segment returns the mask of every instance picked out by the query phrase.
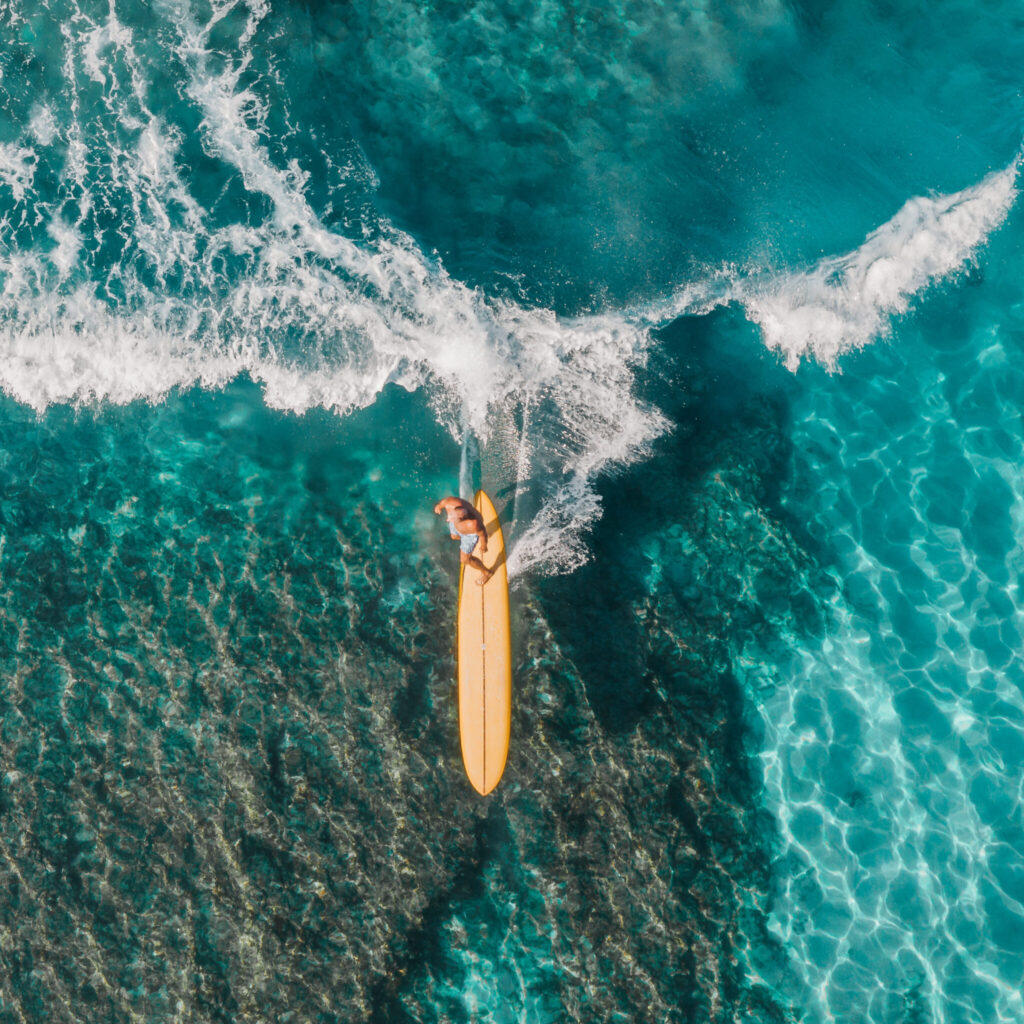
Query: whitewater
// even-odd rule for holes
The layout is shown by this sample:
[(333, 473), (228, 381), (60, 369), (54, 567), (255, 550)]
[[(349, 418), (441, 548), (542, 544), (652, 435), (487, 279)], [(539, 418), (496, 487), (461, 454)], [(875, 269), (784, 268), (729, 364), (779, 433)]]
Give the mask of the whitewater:
[[(555, 405), (561, 452), (544, 470), (567, 480), (545, 496), (538, 513), (543, 529), (520, 523), (511, 561), (514, 576), (538, 563), (568, 572), (585, 557), (585, 532), (601, 512), (591, 484), (603, 471), (643, 456), (669, 423), (635, 395), (634, 373), (645, 361), (653, 330), (680, 315), (708, 312), (717, 303), (740, 302), (770, 347), (781, 349), (791, 370), (808, 354), (834, 367), (837, 356), (887, 334), (889, 320), (930, 284), (959, 272), (1004, 218), (1016, 193), (1017, 162), (959, 193), (913, 199), (850, 255), (826, 258), (805, 272), (773, 274), (761, 270), (721, 271), (682, 286), (673, 301), (650, 310), (614, 311), (572, 318), (488, 296), (449, 277), (440, 261), (427, 258), (412, 238), (381, 219), (363, 230), (372, 237), (357, 242), (324, 226), (305, 198), (308, 175), (295, 160), (278, 168), (265, 147), (267, 101), (242, 81), (253, 58), (249, 45), (268, 7), (252, 5), (236, 40), (237, 58), (211, 61), (210, 36), (239, 5), (229, 2), (200, 26), (188, 4), (162, 10), (176, 26), (172, 54), (183, 65), (205, 152), (236, 171), (248, 192), (267, 196), (272, 210), (261, 223), (218, 224), (189, 192), (179, 159), (181, 131), (152, 112), (143, 64), (115, 10), (66, 39), (63, 66), (70, 113), (100, 105), (99, 131), (88, 140), (76, 120), (61, 128), (49, 107), (35, 106), (19, 140), (3, 147), (0, 175), (14, 205), (9, 217), (33, 224), (27, 243), (9, 245), (3, 256), (4, 391), (40, 412), (53, 402), (158, 400), (172, 388), (220, 386), (244, 373), (261, 384), (269, 407), (300, 413), (315, 405), (341, 413), (369, 405), (387, 384), (431, 388), (448, 429), (488, 436), (488, 409)], [(96, 230), (96, 207), (117, 202), (128, 218), (114, 264), (104, 249), (83, 250), (83, 233)], [(39, 197), (32, 184), (45, 151), (64, 154), (56, 197)], [(528, 423), (522, 423), (525, 444), (534, 447)], [(346, 187), (343, 174), (330, 188)]]

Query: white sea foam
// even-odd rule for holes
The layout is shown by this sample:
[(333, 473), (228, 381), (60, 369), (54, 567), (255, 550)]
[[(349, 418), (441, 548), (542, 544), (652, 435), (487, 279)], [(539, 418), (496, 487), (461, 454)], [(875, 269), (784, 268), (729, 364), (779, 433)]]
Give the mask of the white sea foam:
[(890, 334), (893, 317), (906, 312), (922, 291), (965, 270), (992, 233), (1004, 222), (1016, 198), (1020, 155), (1006, 167), (988, 175), (979, 182), (956, 193), (911, 198), (893, 218), (869, 234), (857, 250), (838, 256), (829, 256), (807, 269), (772, 274), (756, 268), (722, 267), (682, 286), (670, 299), (640, 312), (637, 318), (660, 324), (683, 315), (702, 315), (734, 302), (742, 306), (768, 346), (779, 351), (790, 369), (795, 371), (802, 359), (812, 358), (833, 369), (842, 353), (858, 349)]
[(840, 355), (889, 334), (892, 316), (906, 312), (914, 297), (930, 285), (956, 274), (970, 261), (991, 233), (1003, 223), (1015, 199), (1019, 159), (1015, 159), (1009, 166), (954, 194), (912, 198), (893, 218), (870, 234), (859, 248), (849, 254), (824, 259), (809, 270), (777, 276), (766, 281), (754, 279), (738, 286), (732, 295), (744, 305), (748, 318), (759, 326), (766, 344), (780, 351), (791, 370), (808, 355), (831, 367)]
[[(569, 319), (491, 299), (453, 279), (410, 238), (383, 220), (357, 241), (326, 227), (309, 204), (306, 172), (294, 161), (281, 166), (268, 151), (265, 101), (252, 84), (250, 43), (267, 9), (263, 4), (219, 4), (202, 24), (187, 2), (164, 7), (177, 34), (174, 57), (187, 72), (181, 88), (200, 116), (203, 148), (253, 194), (269, 199), (270, 216), (220, 223), (190, 194), (179, 128), (151, 110), (140, 45), (112, 11), (106, 21), (66, 35), (65, 75), (76, 123), (68, 127), (65, 178), (59, 202), (37, 204), (48, 230), (30, 246), (10, 245), (0, 258), (0, 387), (40, 411), (53, 403), (156, 401), (176, 387), (220, 387), (242, 373), (262, 384), (268, 405), (297, 413), (318, 405), (343, 413), (370, 404), (388, 382), (432, 391), (440, 417), (455, 434), (470, 428), (486, 443), (496, 418), (508, 423), (507, 409), (544, 409), (541, 419), (521, 415), (520, 452), (542, 452), (545, 478), (534, 523), (521, 522), (509, 562), (514, 575), (542, 563), (546, 570), (566, 570), (585, 559), (584, 530), (600, 512), (592, 481), (608, 466), (635, 459), (668, 424), (636, 399), (633, 376), (649, 345), (648, 329), (615, 315)], [(113, 268), (95, 261), (90, 215), (100, 204), (123, 211), (120, 258)], [(0, 170), (24, 195), (37, 160), (33, 150), (61, 134), (26, 127), (25, 144), (0, 154)], [(232, 11), (246, 14), (233, 57), (210, 45), (209, 34)], [(99, 131), (89, 136), (87, 122), (77, 111), (102, 109)], [(515, 472), (537, 480), (536, 466), (518, 464)], [(76, 202), (80, 216), (69, 224), (67, 199)], [(515, 490), (516, 478), (490, 483)]]
[(51, 145), (58, 133), (58, 125), (52, 110), (48, 107), (42, 104), (34, 106), (29, 127), (30, 133), (38, 143), (44, 146)]
[(9, 188), (16, 203), (24, 200), (27, 192), (32, 186), (38, 159), (33, 150), (26, 145), (12, 144), (0, 144), (0, 182)]
[[(668, 422), (636, 397), (635, 373), (647, 357), (651, 328), (683, 312), (702, 312), (738, 300), (791, 365), (807, 353), (831, 363), (839, 353), (885, 331), (890, 317), (930, 282), (955, 272), (1002, 220), (1015, 194), (1016, 163), (959, 194), (913, 200), (856, 251), (803, 272), (767, 278), (724, 272), (693, 283), (661, 310), (569, 318), (492, 299), (452, 278), (408, 236), (381, 219), (356, 239), (328, 227), (310, 205), (307, 173), (297, 162), (274, 159), (251, 43), (268, 9), (261, 2), (214, 4), (204, 21), (182, 0), (163, 6), (175, 66), (185, 69), (179, 87), (198, 117), (204, 151), (251, 196), (264, 196), (271, 211), (225, 223), (193, 196), (181, 153), (185, 133), (165, 113), (152, 111), (142, 45), (114, 14), (66, 29), (64, 71), (72, 120), (63, 126), (37, 108), (20, 141), (0, 148), (0, 176), (19, 201), (32, 201), (42, 230), (30, 245), (10, 238), (0, 260), (0, 388), (41, 411), (54, 402), (157, 400), (175, 387), (219, 386), (244, 373), (262, 384), (268, 405), (297, 412), (319, 405), (343, 413), (370, 404), (387, 383), (431, 390), (439, 416), (457, 437), (467, 427), (485, 443), (497, 424), (518, 423), (511, 477), (493, 485), (533, 492), (511, 534), (510, 570), (567, 571), (586, 558), (585, 533), (601, 512), (593, 482), (603, 471), (641, 457)], [(30, 195), (40, 148), (59, 141), (65, 148), (64, 180), (56, 201)], [(122, 211), (122, 223), (98, 235), (93, 214), (100, 207)], [(226, 17), (242, 13), (233, 51), (222, 43)], [(110, 265), (111, 241), (120, 246), (120, 259)]]

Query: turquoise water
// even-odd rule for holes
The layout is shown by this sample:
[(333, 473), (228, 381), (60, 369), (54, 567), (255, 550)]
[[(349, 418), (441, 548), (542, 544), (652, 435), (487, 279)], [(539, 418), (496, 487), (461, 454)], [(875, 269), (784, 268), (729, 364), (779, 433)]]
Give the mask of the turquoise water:
[[(1024, 22), (1015, 3), (576, 3), (167, 3), (9, 3), (0, 8), (0, 879), (0, 1021), (676, 1021), (1023, 1022), (1024, 822), (1021, 815), (1024, 457), (1024, 224), (1018, 198)], [(479, 482), (497, 499), (510, 545), (516, 698), (508, 773), (494, 797), (477, 799), (461, 772), (454, 688), (455, 555), (429, 512), (437, 498)]]

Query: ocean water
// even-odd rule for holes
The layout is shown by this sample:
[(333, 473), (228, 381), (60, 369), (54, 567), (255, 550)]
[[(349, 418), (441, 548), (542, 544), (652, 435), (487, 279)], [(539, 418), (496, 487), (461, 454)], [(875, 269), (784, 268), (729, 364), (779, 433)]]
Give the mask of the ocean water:
[[(0, 1022), (798, 1022), (977, 1024), (1024, 1021), (1024, 668), (1024, 215), (1019, 198), (1024, 20), (1014, 2), (660, 3), (348, 2), (4, 0), (0, 23)], [(481, 484), (496, 498), (510, 547), (515, 700), (509, 768), (494, 796), (478, 799), (461, 771), (454, 685), (456, 558), (430, 511), (437, 498)]]

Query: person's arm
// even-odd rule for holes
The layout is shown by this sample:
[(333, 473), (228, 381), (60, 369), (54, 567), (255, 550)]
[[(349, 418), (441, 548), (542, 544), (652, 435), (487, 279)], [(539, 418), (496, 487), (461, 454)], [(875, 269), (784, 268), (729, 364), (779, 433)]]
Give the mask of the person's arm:
[(481, 518), (477, 518), (477, 528), (476, 532), (480, 540), (480, 547), (481, 553), (486, 553), (487, 549), (487, 534), (485, 526)]

